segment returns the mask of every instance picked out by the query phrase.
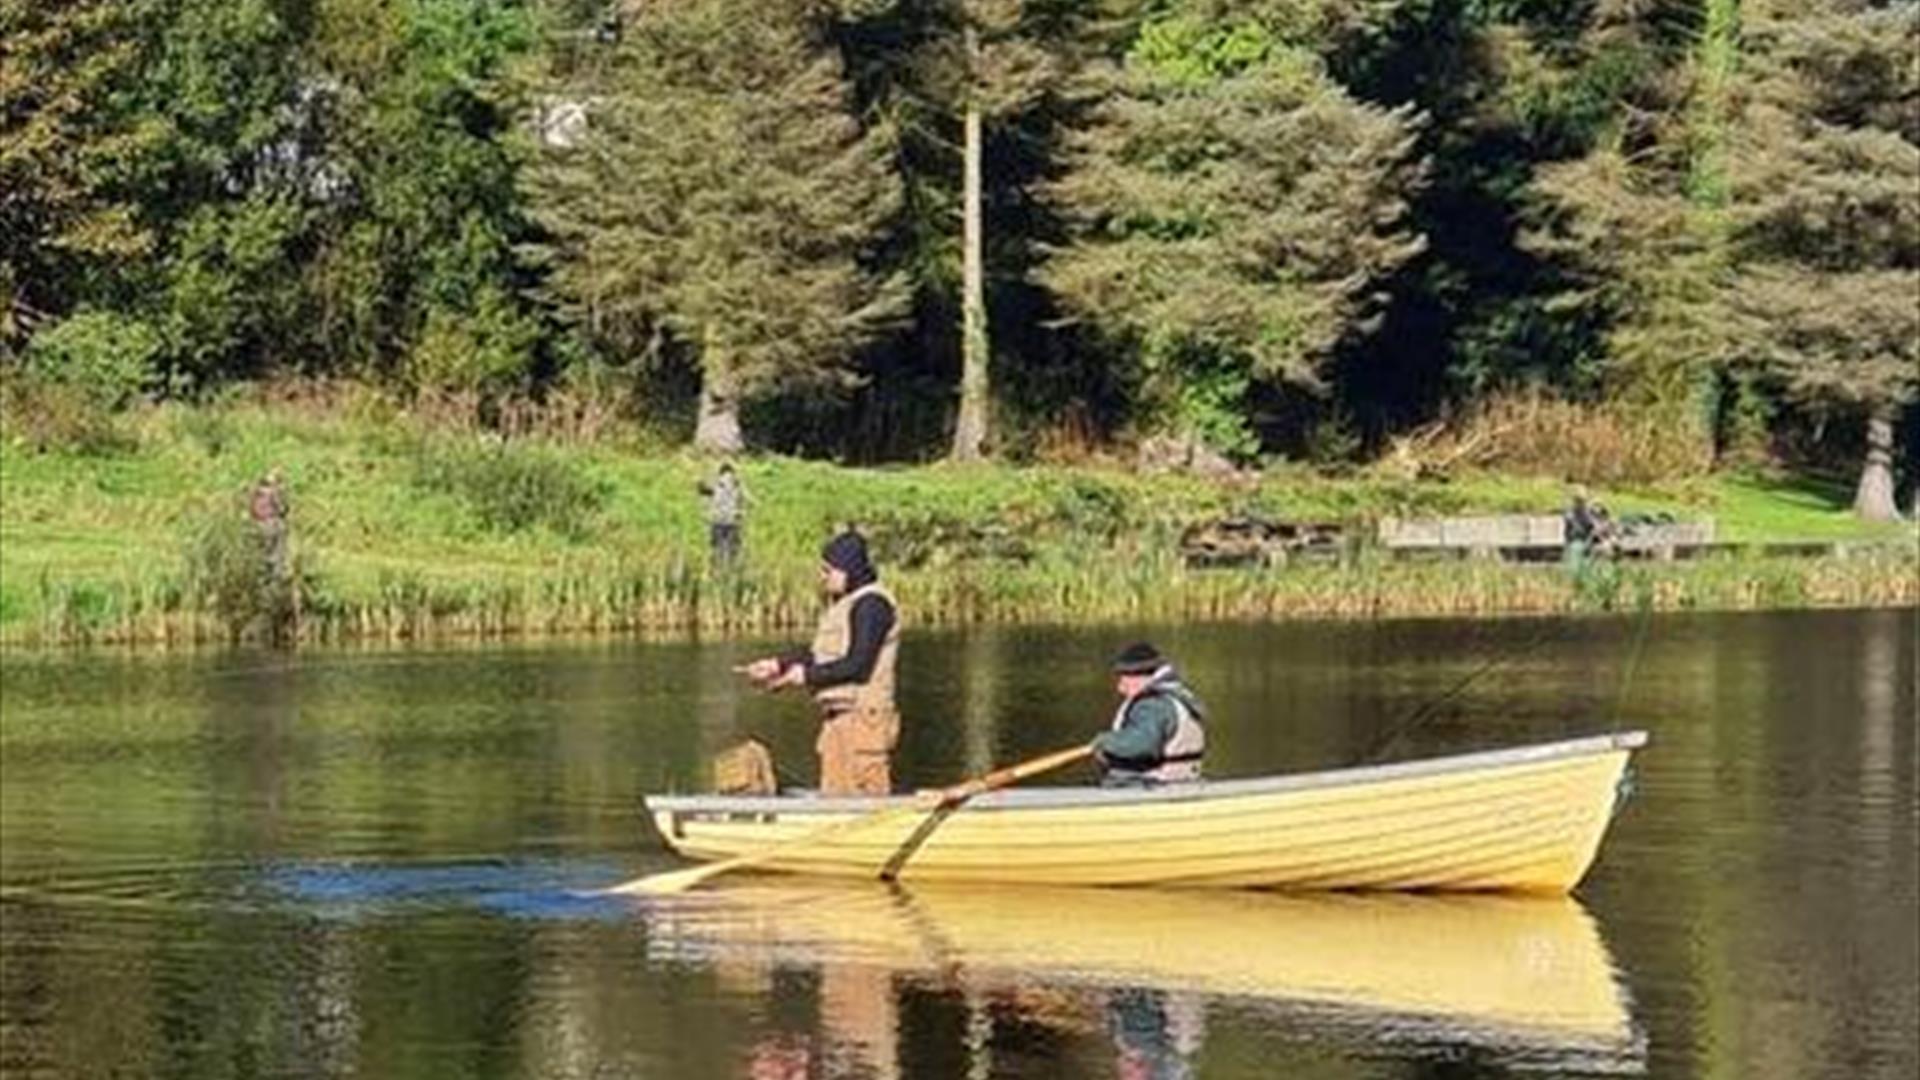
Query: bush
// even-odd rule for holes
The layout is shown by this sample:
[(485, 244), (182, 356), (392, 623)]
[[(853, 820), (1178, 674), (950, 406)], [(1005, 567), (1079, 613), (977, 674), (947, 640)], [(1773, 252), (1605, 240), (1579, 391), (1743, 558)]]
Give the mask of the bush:
[(882, 510), (871, 515), (864, 527), (874, 558), (884, 566), (910, 570), (947, 566), (963, 561), (990, 560), (1029, 561), (1033, 556), (1031, 529), (1018, 528), (992, 514), (971, 517), (929, 509)]
[(129, 451), (138, 444), (119, 415), (95, 404), (87, 392), (76, 386), (48, 380), (31, 371), (0, 365), (0, 428), (7, 438), (38, 452), (58, 449), (74, 451), (84, 455), (103, 456)]
[(230, 639), (239, 640), (257, 620), (265, 620), (268, 628), (277, 632), (291, 613), (292, 588), (279, 586), (268, 571), (264, 542), (258, 530), (235, 505), (227, 504), (206, 512), (190, 534), (185, 559), (187, 592), (195, 602), (218, 617), (226, 626)]
[(1409, 478), (1432, 478), (1463, 466), (1513, 473), (1560, 477), (1571, 481), (1599, 484), (1641, 484), (1699, 475), (1711, 468), (1711, 448), (1691, 432), (1677, 431), (1658, 415), (1616, 405), (1588, 405), (1530, 391), (1494, 396), (1457, 421), (1427, 428), (1395, 440), (1380, 464)]
[(1055, 496), (1050, 507), (1053, 523), (1068, 536), (1110, 542), (1130, 526), (1131, 519), (1127, 494), (1112, 484), (1089, 476), (1075, 476)]
[(488, 399), (521, 383), (527, 376), (540, 331), (538, 324), (512, 310), (511, 303), (490, 290), (475, 312), (457, 312), (436, 307), (430, 311), (418, 342), (408, 357), (407, 371), (415, 388), (474, 393)]
[(0, 418), (8, 436), (37, 450), (70, 449), (87, 455), (125, 452), (135, 443), (115, 413), (136, 401), (152, 385), (165, 344), (157, 331), (142, 321), (111, 312), (83, 311), (40, 331), (28, 344), (20, 365), (0, 367)]
[(413, 482), (421, 490), (452, 495), (468, 504), (484, 527), (499, 532), (520, 532), (540, 525), (571, 539), (583, 538), (606, 499), (606, 486), (590, 477), (574, 462), (550, 451), (513, 447), (503, 443), (477, 446), (450, 444), (424, 447), (416, 460)]
[(38, 333), (26, 348), (26, 370), (41, 384), (70, 388), (95, 409), (110, 411), (126, 407), (151, 386), (164, 345), (160, 334), (145, 322), (112, 312), (82, 311)]
[(175, 422), (176, 429), (192, 443), (196, 444), (210, 457), (219, 457), (235, 439), (233, 424), (224, 410), (213, 408), (190, 408), (180, 412)]

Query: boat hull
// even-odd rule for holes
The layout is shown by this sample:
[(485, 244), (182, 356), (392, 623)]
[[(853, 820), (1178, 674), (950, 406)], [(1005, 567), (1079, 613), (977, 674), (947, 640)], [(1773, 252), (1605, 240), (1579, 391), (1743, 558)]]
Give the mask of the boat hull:
[[(1576, 886), (1596, 857), (1630, 753), (1645, 742), (1644, 733), (1630, 733), (1400, 764), (1252, 780), (1195, 783), (1149, 790), (1019, 789), (982, 795), (942, 822), (898, 873), (901, 880), (1065, 885), (1354, 890), (1490, 890), (1562, 894)], [(655, 796), (646, 801), (654, 824), (672, 849), (689, 859), (710, 860), (772, 852), (758, 867), (781, 873), (873, 877), (924, 819), (910, 797), (886, 798)], [(810, 840), (809, 833), (867, 814), (869, 823)]]

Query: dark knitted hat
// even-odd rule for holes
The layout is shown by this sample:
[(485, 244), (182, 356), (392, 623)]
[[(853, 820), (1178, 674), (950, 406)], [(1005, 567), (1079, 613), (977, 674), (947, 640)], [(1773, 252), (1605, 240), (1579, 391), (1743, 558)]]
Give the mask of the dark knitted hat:
[(822, 549), (821, 558), (828, 565), (846, 573), (850, 582), (856, 585), (873, 580), (877, 576), (872, 566), (864, 539), (858, 533), (848, 530), (833, 537)]
[(1166, 665), (1167, 661), (1154, 646), (1146, 642), (1137, 642), (1124, 647), (1113, 659), (1112, 668), (1115, 674), (1149, 674)]

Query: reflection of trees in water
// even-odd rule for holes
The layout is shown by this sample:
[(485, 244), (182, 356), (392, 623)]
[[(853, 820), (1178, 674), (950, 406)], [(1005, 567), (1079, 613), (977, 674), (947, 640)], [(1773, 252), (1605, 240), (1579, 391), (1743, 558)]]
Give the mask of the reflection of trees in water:
[[(1860, 701), (1860, 756), (1862, 827), (1863, 839), (1883, 848), (1892, 838), (1893, 824), (1898, 811), (1897, 788), (1899, 763), (1895, 755), (1898, 717), (1896, 703), (1902, 684), (1912, 685), (1916, 672), (1900, 672), (1899, 630), (1903, 614), (1898, 611), (1875, 611), (1863, 616), (1863, 638), (1858, 671), (1858, 693)], [(1874, 860), (1874, 869), (1885, 873), (1886, 860)]]
[(969, 631), (962, 640), (963, 692), (961, 725), (963, 730), (965, 771), (969, 775), (979, 775), (995, 767), (995, 730), (999, 721), (998, 690), (1003, 671), (998, 645), (1001, 635), (994, 628), (978, 627)]
[(1671, 935), (1671, 956), (1686, 957), (1685, 974), (1649, 990), (1646, 1012), (1659, 1020), (1690, 1016), (1686, 1033), (1655, 1029), (1653, 1043), (1694, 1071), (1767, 1078), (1815, 1075), (1845, 1066), (1854, 1075), (1911, 1073), (1914, 1015), (1920, 1015), (1920, 933), (1911, 915), (1916, 889), (1915, 793), (1920, 771), (1913, 744), (1911, 674), (1900, 670), (1913, 645), (1911, 612), (1881, 611), (1712, 620), (1669, 648), (1670, 662), (1710, 676), (1649, 698), (1681, 722), (1665, 723), (1655, 745), (1672, 747), (1667, 790), (1642, 800), (1639, 828), (1657, 841), (1640, 859), (1617, 859), (1653, 881), (1621, 892), (1651, 925), (1641, 936)]

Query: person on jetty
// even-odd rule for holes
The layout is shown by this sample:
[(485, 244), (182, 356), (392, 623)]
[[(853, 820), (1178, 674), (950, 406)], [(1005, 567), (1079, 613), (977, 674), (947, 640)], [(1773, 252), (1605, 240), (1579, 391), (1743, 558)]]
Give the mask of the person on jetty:
[(1571, 493), (1571, 503), (1563, 515), (1566, 561), (1576, 565), (1584, 561), (1590, 555), (1611, 553), (1618, 532), (1616, 524), (1605, 507), (1592, 501), (1589, 493), (1584, 486), (1576, 486)]
[(1110, 726), (1095, 742), (1095, 755), (1103, 771), (1102, 786), (1139, 786), (1199, 780), (1205, 747), (1204, 708), (1193, 692), (1182, 682), (1173, 664), (1149, 643), (1141, 642), (1127, 646), (1115, 657), (1112, 668), (1122, 701)]
[(890, 755), (897, 742), (900, 723), (894, 693), (900, 622), (896, 601), (879, 582), (863, 537), (850, 529), (832, 538), (822, 550), (821, 584), (832, 601), (821, 617), (810, 649), (755, 660), (740, 670), (765, 689), (804, 688), (812, 691), (823, 721), (816, 745), (821, 764), (821, 792), (827, 795), (884, 795), (891, 792)]

